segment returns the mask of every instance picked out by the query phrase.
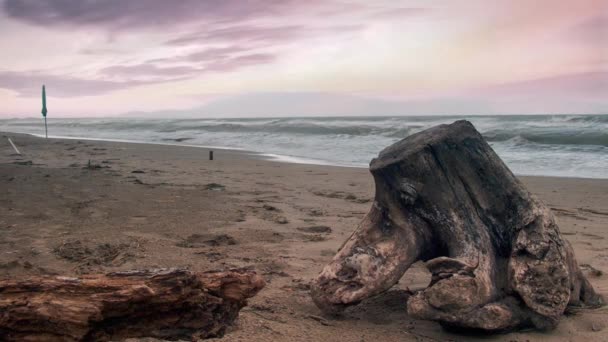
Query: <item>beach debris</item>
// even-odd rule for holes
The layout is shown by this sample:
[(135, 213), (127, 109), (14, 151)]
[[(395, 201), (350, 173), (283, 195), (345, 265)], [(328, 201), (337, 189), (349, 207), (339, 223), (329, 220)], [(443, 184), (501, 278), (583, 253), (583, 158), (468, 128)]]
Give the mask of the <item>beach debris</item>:
[(283, 270), (287, 267), (287, 264), (283, 261), (272, 260), (262, 265), (258, 264), (259, 269), (263, 275), (269, 276), (288, 277), (291, 276)]
[(600, 270), (596, 268), (589, 264), (582, 264), (581, 263), (580, 268), (589, 272), (589, 274), (595, 277), (600, 277), (603, 275), (603, 271)]
[(25, 165), (30, 166), (28, 165), (33, 165), (33, 162), (30, 160), (26, 160), (28, 161), (16, 161), (12, 163), (14, 164), (21, 165)]
[(233, 237), (229, 235), (225, 234), (214, 235), (200, 234), (193, 234), (185, 239), (177, 243), (176, 246), (180, 247), (189, 248), (193, 248), (209, 246), (222, 246), (235, 245), (239, 242)]
[(424, 261), (432, 276), (429, 286), (407, 299), (407, 312), (414, 318), (437, 321), (445, 327), (497, 331), (532, 327), (540, 330), (553, 329), (566, 309), (572, 307), (596, 307), (604, 304), (603, 298), (597, 294), (578, 266), (571, 246), (561, 235), (551, 210), (527, 191), (523, 184), (515, 177), (471, 123), (463, 120), (449, 125), (440, 125), (410, 136), (384, 149), (369, 165), (374, 178), (376, 191), (372, 208), (332, 260), (312, 283), (311, 294), (314, 301), (323, 311), (336, 313), (351, 305), (386, 291), (396, 284), (408, 268), (418, 260)]
[(306, 281), (301, 280), (303, 279), (297, 278), (293, 278), (291, 284), (283, 286), (282, 288), (287, 289), (294, 291), (302, 291), (309, 292), (311, 288), (310, 284)]
[(296, 228), (298, 230), (309, 233), (331, 233), (332, 231), (332, 229), (328, 226), (319, 225), (319, 226), (300, 227)]
[(211, 149), (209, 152), (209, 159), (211, 162), (214, 158), (214, 153)]
[(195, 138), (188, 137), (184, 137), (182, 138), (164, 138), (160, 140), (165, 141), (181, 142), (194, 139)]
[(17, 155), (21, 155), (21, 153), (18, 149), (13, 142), (9, 136), (8, 138), (7, 138), (10, 144), (13, 148), (15, 151)]
[(322, 325), (327, 326), (334, 326), (328, 320), (322, 317), (314, 315), (306, 315), (305, 317), (313, 320), (316, 321)]
[(261, 207), (264, 207), (262, 208), (268, 211), (279, 211), (279, 209), (273, 206), (268, 204), (265, 204)]
[(99, 164), (93, 162), (89, 159), (86, 166), (82, 168), (85, 169), (92, 170), (96, 170), (104, 168), (109, 168), (109, 166), (103, 166)]
[(355, 195), (351, 193), (347, 193), (342, 191), (328, 191), (322, 190), (324, 191), (312, 191), (313, 194), (317, 196), (329, 198), (342, 199), (352, 202), (357, 203), (367, 203), (371, 201), (371, 199), (367, 198), (360, 198)]
[(133, 181), (131, 181), (135, 184), (144, 185), (149, 185), (149, 184), (144, 182), (141, 180), (137, 178), (133, 178)]
[(146, 172), (142, 170), (134, 170), (130, 172), (133, 174), (145, 174)]
[(287, 224), (289, 222), (287, 218), (283, 216), (279, 216), (275, 218), (274, 221), (275, 222), (279, 224)]
[(317, 234), (312, 235), (304, 234), (304, 241), (313, 242), (319, 242), (327, 240), (327, 239), (325, 236)]
[(324, 210), (318, 209), (313, 208), (308, 211), (308, 213), (310, 216), (317, 217), (324, 216), (325, 214)]
[(119, 340), (137, 337), (153, 337), (165, 340), (197, 340), (202, 338), (221, 337), (238, 316), (239, 311), (247, 304), (247, 299), (257, 294), (265, 285), (263, 278), (251, 270), (241, 269), (197, 273), (182, 269), (150, 269), (75, 277), (33, 277), (25, 279), (13, 279), (0, 281), (0, 311), (5, 319), (0, 319), (0, 341), (96, 341)]
[(602, 211), (586, 208), (578, 208), (578, 210), (584, 212), (593, 214), (598, 215), (608, 216), (608, 211)]
[(225, 186), (221, 184), (217, 183), (209, 183), (203, 186), (205, 190), (219, 191), (223, 191), (225, 190)]

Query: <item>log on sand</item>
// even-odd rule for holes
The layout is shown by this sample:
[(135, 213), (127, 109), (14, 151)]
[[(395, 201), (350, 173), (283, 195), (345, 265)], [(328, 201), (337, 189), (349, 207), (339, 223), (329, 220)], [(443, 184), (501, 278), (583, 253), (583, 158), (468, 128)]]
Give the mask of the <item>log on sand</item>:
[(387, 290), (397, 283), (407, 269), (418, 260), (424, 261), (433, 276), (429, 287), (410, 297), (407, 303), (408, 313), (413, 317), (437, 321), (447, 327), (498, 331), (529, 327), (547, 329), (554, 328), (567, 306), (598, 306), (603, 303), (579, 268), (570, 245), (561, 235), (550, 210), (527, 191), (470, 123), (466, 121), (458, 121), (450, 125), (441, 125), (410, 136), (385, 149), (369, 164), (376, 186), (375, 200), (370, 211), (330, 263), (313, 282), (311, 293), (314, 301), (322, 310), (335, 313), (350, 305)]
[(10, 280), (0, 281), (0, 341), (98, 341), (115, 340), (131, 337), (154, 337), (173, 340), (180, 338), (190, 340), (222, 336), (227, 326), (235, 320), (240, 309), (246, 305), (246, 299), (255, 295), (264, 285), (263, 279), (252, 271), (242, 270), (218, 271), (195, 273), (180, 269), (158, 269), (154, 270), (119, 272), (102, 275), (90, 275), (77, 278), (59, 277), (41, 277), (22, 280)]

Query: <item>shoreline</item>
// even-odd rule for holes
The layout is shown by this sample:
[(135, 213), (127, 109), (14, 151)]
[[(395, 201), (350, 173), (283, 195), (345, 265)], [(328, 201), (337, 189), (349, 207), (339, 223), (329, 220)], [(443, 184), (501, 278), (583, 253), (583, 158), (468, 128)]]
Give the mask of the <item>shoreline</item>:
[[(135, 140), (100, 138), (74, 137), (68, 136), (56, 136), (52, 135), (47, 138), (61, 141), (62, 140), (77, 140), (99, 142), (138, 144), (166, 146), (189, 147), (196, 148), (221, 150), (235, 152), (240, 152), (247, 155), (253, 156), (255, 155), (260, 156), (260, 159), (269, 161), (293, 164), (327, 166), (363, 169), (368, 169), (367, 165), (360, 166), (339, 164), (328, 161), (317, 159), (283, 155), (272, 153), (254, 151), (241, 148), (233, 147), (185, 144), (166, 142), (151, 142)], [(45, 136), (41, 134), (16, 132), (10, 132), (0, 131), (0, 135), (22, 135), (45, 139)]]
[[(358, 166), (333, 163), (323, 160), (283, 155), (272, 153), (258, 152), (241, 148), (218, 146), (213, 146), (186, 144), (166, 142), (152, 142), (133, 140), (116, 139), (94, 138), (63, 136), (51, 136), (47, 138), (59, 141), (66, 140), (77, 140), (97, 142), (135, 144), (182, 147), (220, 150), (227, 151), (234, 153), (241, 153), (244, 155), (251, 156), (258, 159), (267, 161), (291, 164), (322, 166), (347, 168), (362, 169), (368, 169), (369, 165), (364, 165)], [(608, 180), (608, 173), (605, 178), (583, 177), (560, 176), (548, 175), (520, 174), (514, 173), (519, 178), (531, 178), (535, 177), (565, 179), (598, 180)], [(44, 139), (44, 135), (31, 133), (10, 132), (0, 131), (0, 135), (4, 135), (29, 136)]]

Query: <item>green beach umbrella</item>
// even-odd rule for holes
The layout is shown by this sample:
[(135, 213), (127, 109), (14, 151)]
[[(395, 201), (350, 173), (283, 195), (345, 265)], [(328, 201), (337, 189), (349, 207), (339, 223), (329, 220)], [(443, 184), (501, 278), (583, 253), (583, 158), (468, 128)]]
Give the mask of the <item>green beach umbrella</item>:
[(44, 118), (45, 126), (45, 135), (47, 139), (48, 137), (47, 121), (46, 119), (47, 115), (46, 98), (45, 86), (43, 84), (42, 89), (42, 110), (41, 112)]

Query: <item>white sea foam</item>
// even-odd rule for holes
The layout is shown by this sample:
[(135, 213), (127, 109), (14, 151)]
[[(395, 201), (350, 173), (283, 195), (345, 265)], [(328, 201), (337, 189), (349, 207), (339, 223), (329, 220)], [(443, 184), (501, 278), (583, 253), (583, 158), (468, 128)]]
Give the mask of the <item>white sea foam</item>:
[[(262, 153), (273, 159), (287, 162), (366, 167), (371, 159), (383, 148), (409, 135), (438, 124), (449, 123), (459, 119), (469, 119), (489, 142), (499, 155), (516, 174), (595, 178), (608, 178), (608, 115), (557, 115), (530, 116), (501, 116), (352, 117), (224, 119), (148, 119), (119, 118), (49, 119), (49, 131), (54, 135), (68, 137), (85, 137), (103, 140), (132, 141), (147, 143), (166, 143), (182, 145), (244, 149)], [(0, 120), (0, 130), (36, 134), (43, 133), (42, 121), (37, 119)]]

